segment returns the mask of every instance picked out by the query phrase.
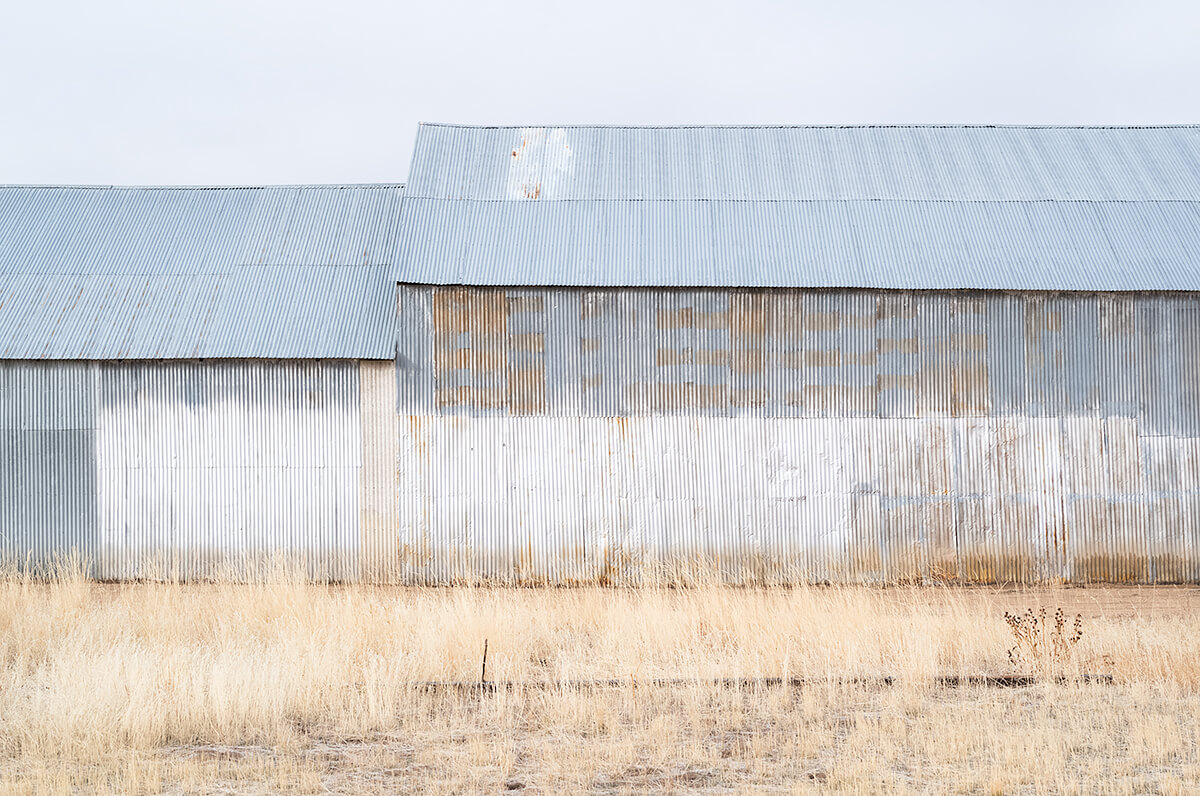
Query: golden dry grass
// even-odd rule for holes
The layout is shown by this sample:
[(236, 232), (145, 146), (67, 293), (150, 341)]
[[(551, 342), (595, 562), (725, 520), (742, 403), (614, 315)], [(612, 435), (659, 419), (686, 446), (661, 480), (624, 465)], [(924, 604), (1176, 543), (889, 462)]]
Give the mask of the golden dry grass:
[[(260, 584), (97, 584), (69, 574), (47, 584), (11, 575), (0, 579), (0, 793), (122, 792), (439, 793), (843, 792), (848, 793), (1190, 793), (1200, 789), (1200, 591), (1185, 588), (1008, 590), (929, 588), (740, 589), (711, 585), (685, 589), (432, 589), (315, 585), (289, 578)], [(1011, 639), (1002, 614), (1041, 605), (1084, 614), (1084, 636), (1068, 659), (1031, 667), (1069, 680), (1014, 689), (934, 687), (935, 675), (1009, 673)], [(419, 691), (414, 681), (478, 679), (483, 639), (487, 638), (489, 678), (523, 681), (530, 686), (491, 694)], [(806, 687), (731, 689), (711, 685), (711, 677), (803, 676)], [(578, 690), (563, 683), (591, 678), (627, 680), (621, 687)], [(1113, 685), (1083, 684), (1069, 678), (1081, 672), (1113, 675)], [(847, 683), (847, 677), (897, 677), (892, 686)], [(688, 680), (666, 688), (649, 685), (656, 677)]]

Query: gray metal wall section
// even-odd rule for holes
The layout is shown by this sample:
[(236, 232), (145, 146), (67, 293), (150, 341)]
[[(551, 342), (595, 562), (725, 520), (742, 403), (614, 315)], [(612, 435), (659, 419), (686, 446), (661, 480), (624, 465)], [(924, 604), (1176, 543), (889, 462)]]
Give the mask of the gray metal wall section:
[(360, 363), (356, 361), (178, 361), (174, 362), (0, 362), (0, 452), (4, 465), (0, 481), (0, 517), (3, 521), (3, 555), (10, 560), (42, 565), (56, 554), (79, 552), (91, 562), (93, 575), (104, 578), (237, 575), (278, 559), (303, 562), (314, 578), (356, 579), (361, 565), (360, 498), (364, 439), (360, 417)]
[(97, 517), (95, 366), (84, 363), (61, 363), (50, 367), (34, 362), (0, 362), (0, 555), (7, 560), (39, 567), (54, 559), (55, 554), (73, 549), (88, 555), (96, 549)]
[(700, 556), (717, 560), (734, 575), (828, 580), (1109, 581), (1163, 582), (1200, 580), (1200, 297), (1192, 294), (1032, 294), (835, 291), (503, 289), (401, 286), (397, 383), (400, 412), (401, 535), (408, 578), (437, 581), (471, 577), (593, 579)]

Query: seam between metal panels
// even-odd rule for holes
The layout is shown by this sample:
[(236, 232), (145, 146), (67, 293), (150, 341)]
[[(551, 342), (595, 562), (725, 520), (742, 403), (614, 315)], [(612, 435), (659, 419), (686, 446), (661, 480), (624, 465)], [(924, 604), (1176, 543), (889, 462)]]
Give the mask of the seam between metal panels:
[(1039, 204), (1046, 203), (1092, 205), (1103, 204), (1135, 204), (1144, 205), (1167, 204), (1200, 204), (1200, 199), (1139, 198), (1129, 199), (1068, 199), (1048, 197), (1028, 199), (957, 199), (912, 197), (790, 198), (652, 197), (584, 197), (531, 199), (463, 197), (452, 197), (412, 194), (406, 194), (401, 201), (402, 205), (408, 201), (425, 201), (479, 203), (514, 203), (523, 204), (569, 202), (593, 204), (610, 202), (617, 203), (666, 203), (827, 204), (889, 203), (906, 204), (957, 204), (980, 205), (1009, 204)]
[(923, 296), (938, 295), (991, 295), (1017, 298), (1031, 294), (1041, 298), (1067, 297), (1142, 296), (1175, 297), (1200, 296), (1200, 290), (1167, 289), (1151, 290), (1131, 289), (1127, 290), (1013, 289), (967, 287), (905, 288), (825, 285), (810, 287), (801, 285), (771, 286), (756, 285), (730, 286), (704, 284), (638, 285), (526, 283), (427, 282), (397, 279), (397, 287), (453, 288), (472, 287), (501, 290), (539, 290), (584, 291), (611, 290), (649, 292), (679, 292), (708, 291), (775, 294), (780, 292), (811, 293), (837, 293), (850, 292), (860, 294), (881, 292), (893, 295), (919, 294)]

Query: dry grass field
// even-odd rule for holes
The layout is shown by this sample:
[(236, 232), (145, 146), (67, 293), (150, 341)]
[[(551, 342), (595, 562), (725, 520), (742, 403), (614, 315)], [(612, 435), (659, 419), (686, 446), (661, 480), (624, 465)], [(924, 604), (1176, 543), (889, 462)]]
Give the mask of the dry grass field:
[[(49, 583), (9, 575), (0, 579), (0, 793), (808, 793), (1197, 793), (1200, 778), (1200, 591), (1188, 588), (995, 589), (973, 588), (692, 588), (454, 589), (314, 585), (292, 577), (261, 584), (96, 584), (68, 573)], [(1004, 613), (1063, 608), (1067, 619), (1056, 648), (1053, 631), (1008, 659), (1015, 642)], [(485, 638), (488, 643), (488, 680), (518, 681), (512, 690), (426, 690), (416, 682), (479, 680)], [(936, 677), (1017, 673), (1039, 674), (1036, 685), (1006, 688), (975, 684), (938, 686)], [(804, 685), (719, 686), (714, 677), (803, 677)], [(1081, 682), (1084, 674), (1111, 675), (1112, 682)], [(577, 687), (583, 680), (619, 680), (615, 685)], [(1081, 615), (1082, 638), (1072, 644), (1075, 615)]]

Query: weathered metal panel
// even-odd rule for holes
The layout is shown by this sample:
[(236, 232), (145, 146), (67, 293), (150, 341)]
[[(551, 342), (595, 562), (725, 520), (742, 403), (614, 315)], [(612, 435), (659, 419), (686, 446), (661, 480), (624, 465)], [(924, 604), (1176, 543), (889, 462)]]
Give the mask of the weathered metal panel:
[(766, 287), (1025, 290), (1200, 290), (1193, 254), (1200, 243), (1200, 126), (1107, 128), (927, 126), (901, 127), (628, 127), (483, 128), (425, 125), (420, 129), (397, 232), (396, 278), (403, 283), (605, 287)]
[(37, 567), (74, 552), (85, 557), (98, 577), (239, 575), (277, 559), (303, 564), (317, 578), (355, 579), (364, 569), (374, 573), (395, 558), (395, 395), (391, 364), (344, 361), (187, 361), (122, 363), (0, 362), (0, 558)]
[(74, 553), (87, 558), (95, 553), (97, 506), (95, 463), (95, 412), (94, 389), (96, 365), (84, 363), (64, 363), (52, 369), (30, 362), (0, 362), (0, 558), (39, 568)]
[(360, 567), (359, 576), (372, 581), (389, 581), (398, 578), (401, 559), (399, 544), (399, 431), (396, 405), (397, 395), (394, 366), (389, 362), (361, 361), (359, 365), (360, 381), (360, 417), (362, 466), (359, 484)]
[(493, 127), (423, 124), (419, 129), (408, 185), (409, 195), (422, 198), (486, 200), (814, 200), (908, 200), (963, 201), (1200, 199), (1200, 126), (1104, 127), (932, 125), (808, 126), (693, 126), (627, 127), (621, 126)]
[(1199, 294), (971, 294), (948, 292), (571, 289), (431, 287), (401, 285), (398, 296), (402, 333), (397, 370), (401, 404), (411, 414), (638, 416), (676, 414), (800, 417), (1130, 417), (1142, 423), (1142, 432), (1186, 436), (1200, 433), (1193, 397), (1200, 388), (1200, 361), (1189, 342), (1200, 317)]
[(392, 272), (396, 219), (402, 189), (398, 185), (228, 188), (128, 188), (0, 187), (0, 359), (393, 358), (395, 339)]
[[(657, 417), (440, 417), (409, 417), (400, 454), (404, 578), (424, 583), (477, 579), (569, 581), (634, 578), (700, 560), (737, 579), (844, 581), (920, 581), (1027, 582), (1068, 578), (1066, 564), (1074, 564), (1071, 579), (1142, 582), (1177, 579), (1191, 568), (1188, 534), (1171, 541), (1177, 560), (1147, 548), (1151, 538), (1137, 487), (1123, 487), (1099, 502), (1092, 495), (1074, 495), (1075, 503), (1101, 509), (1102, 523), (1091, 537), (1075, 534), (1064, 517), (1058, 422), (1052, 419), (913, 419)], [(1097, 466), (1112, 471), (1125, 465), (1118, 451), (1103, 454)], [(1159, 559), (1174, 569), (1156, 575), (1148, 566)], [(1183, 503), (1188, 496), (1163, 492), (1157, 499)]]
[(0, 315), (5, 321), (6, 332), (0, 332), (0, 359), (297, 358), (392, 358), (395, 350), (394, 287), (384, 267), (235, 266), (229, 274), (168, 276), (94, 275), (89, 276), (23, 275), (0, 280)]
[[(864, 581), (955, 580), (986, 582), (1057, 580), (1150, 582), (1194, 580), (1200, 568), (1196, 507), (1200, 502), (1200, 426), (1189, 400), (1199, 388), (1189, 336), (1200, 301), (1195, 295), (897, 293), (865, 291), (639, 290), (401, 287), (397, 301), (408, 328), (397, 362), (404, 576), (413, 580), (618, 578), (702, 557), (737, 577)], [(537, 373), (537, 402), (526, 399), (529, 373)]]
[(359, 364), (352, 362), (217, 362), (101, 364), (97, 416), (97, 456), (100, 512), (98, 569), (104, 577), (123, 578), (169, 571), (185, 576), (207, 575), (279, 556), (302, 559), (314, 576), (344, 579), (356, 576), (360, 544), (359, 478), (362, 461)]
[(637, 287), (767, 287), (1096, 291), (1200, 291), (1193, 255), (1200, 245), (1200, 201), (1119, 201), (939, 202), (913, 201), (713, 201), (635, 200), (541, 202), (450, 200), (410, 197), (403, 199), (395, 274), (398, 281), (430, 284)]

